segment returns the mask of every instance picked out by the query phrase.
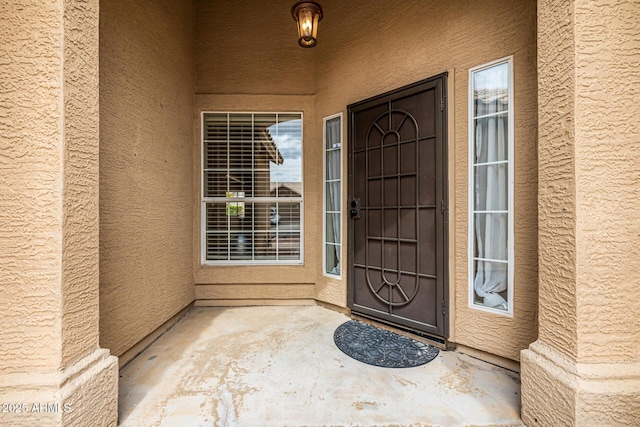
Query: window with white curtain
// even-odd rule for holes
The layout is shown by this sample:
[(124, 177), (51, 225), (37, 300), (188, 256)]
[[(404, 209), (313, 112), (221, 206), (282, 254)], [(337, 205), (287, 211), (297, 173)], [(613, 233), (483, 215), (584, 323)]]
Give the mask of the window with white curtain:
[(324, 128), (324, 151), (325, 155), (324, 170), (324, 274), (329, 275), (341, 276), (341, 204), (342, 192), (341, 188), (342, 178), (341, 154), (342, 142), (342, 113), (324, 118), (323, 122)]
[(514, 149), (513, 134), (513, 73), (512, 56), (469, 70), (469, 302), (471, 307), (492, 312), (513, 315), (513, 153)]
[(202, 117), (202, 259), (204, 264), (300, 264), (302, 260), (303, 223), (302, 146), (302, 113), (244, 113), (204, 112)]

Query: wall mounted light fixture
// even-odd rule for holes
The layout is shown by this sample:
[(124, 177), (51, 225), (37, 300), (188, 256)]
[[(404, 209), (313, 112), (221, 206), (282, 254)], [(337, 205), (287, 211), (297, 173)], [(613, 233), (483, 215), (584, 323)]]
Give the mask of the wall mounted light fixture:
[(298, 34), (298, 44), (302, 47), (309, 48), (314, 47), (317, 43), (317, 39), (318, 23), (323, 19), (323, 12), (321, 6), (314, 1), (299, 1), (294, 4), (291, 10), (292, 15), (297, 24)]

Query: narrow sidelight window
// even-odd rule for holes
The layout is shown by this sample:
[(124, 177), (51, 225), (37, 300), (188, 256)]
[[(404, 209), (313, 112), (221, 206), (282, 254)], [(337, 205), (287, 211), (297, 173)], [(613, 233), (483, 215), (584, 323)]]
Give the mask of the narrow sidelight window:
[(324, 266), (324, 274), (341, 276), (341, 229), (342, 169), (341, 159), (342, 135), (342, 113), (325, 118), (323, 119), (324, 129), (324, 151), (325, 155), (324, 170)]
[(202, 114), (202, 259), (204, 264), (300, 264), (302, 260), (303, 222), (302, 149), (302, 113), (229, 113), (207, 112)]
[(513, 153), (514, 149), (513, 134), (513, 74), (512, 57), (469, 69), (469, 300), (471, 307), (493, 312), (512, 315), (513, 311)]

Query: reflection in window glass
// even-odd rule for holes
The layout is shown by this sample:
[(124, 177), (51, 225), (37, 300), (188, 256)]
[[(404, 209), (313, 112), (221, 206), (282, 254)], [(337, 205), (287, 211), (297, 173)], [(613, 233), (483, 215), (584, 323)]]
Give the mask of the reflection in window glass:
[(203, 113), (203, 162), (202, 202), (203, 222), (203, 261), (207, 263), (300, 263), (302, 259), (302, 115), (298, 113)]
[[(227, 216), (231, 216), (243, 218), (244, 216), (244, 202), (226, 202), (226, 208)], [(227, 192), (227, 198), (244, 198), (244, 192)]]
[(471, 306), (489, 311), (508, 314), (513, 313), (513, 184), (513, 110), (512, 63), (512, 58), (470, 69), (469, 166), (469, 291)]

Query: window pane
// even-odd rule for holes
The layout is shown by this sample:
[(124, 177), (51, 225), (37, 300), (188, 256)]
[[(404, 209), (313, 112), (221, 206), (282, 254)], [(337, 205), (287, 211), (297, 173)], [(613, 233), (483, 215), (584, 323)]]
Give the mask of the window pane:
[(252, 114), (243, 114), (233, 113), (229, 115), (228, 130), (229, 138), (228, 136), (229, 141), (247, 141), (251, 142), (253, 139), (253, 118)]
[(226, 202), (226, 216), (234, 218), (245, 218), (245, 202)]
[(243, 171), (230, 171), (228, 175), (228, 191), (236, 193), (242, 193), (246, 195), (246, 197), (251, 197), (253, 192), (252, 183), (252, 172), (250, 168)]
[(204, 157), (204, 165), (205, 169), (227, 169), (228, 167), (227, 157), (228, 149), (226, 139), (222, 141), (205, 142), (203, 147), (204, 151), (203, 155)]
[(205, 141), (227, 141), (228, 137), (228, 132), (227, 123), (228, 117), (226, 113), (219, 113), (217, 114), (208, 114), (204, 115), (203, 133)]
[(300, 230), (301, 220), (300, 203), (297, 202), (293, 203), (289, 203), (277, 202), (277, 209), (276, 213), (278, 217), (277, 228), (279, 230)]
[(211, 203), (206, 205), (206, 231), (215, 231), (219, 232), (228, 230), (228, 218), (225, 211), (225, 204), (221, 203)]
[(502, 114), (500, 115), (476, 119), (475, 124), (475, 128), (474, 163), (484, 163), (508, 160), (508, 114)]
[(340, 213), (327, 213), (325, 219), (326, 217), (326, 234), (325, 238), (327, 243), (340, 243), (340, 230), (341, 226), (340, 221)]
[(300, 258), (300, 232), (291, 232), (284, 231), (276, 233), (277, 246), (278, 260), (292, 260)]
[(279, 163), (283, 160), (273, 137), (276, 123), (277, 123), (276, 114), (256, 114), (254, 120), (254, 135), (255, 139), (254, 150), (254, 171), (253, 182), (255, 197), (277, 197), (276, 190), (277, 186), (272, 182), (275, 169)]
[(474, 210), (479, 211), (504, 211), (508, 210), (508, 164), (496, 164), (494, 165), (483, 165), (474, 167), (475, 171), (474, 178), (475, 182), (474, 201)]
[(254, 114), (254, 121), (255, 137), (256, 141), (270, 141), (273, 139), (269, 133), (270, 128), (277, 123), (276, 114), (272, 113), (264, 113), (260, 114)]
[(341, 210), (341, 182), (337, 181), (326, 183), (326, 211), (331, 212), (331, 211), (338, 212)]
[(341, 154), (340, 149), (331, 149), (326, 152), (326, 180), (337, 180), (341, 179), (341, 167), (340, 158)]
[(326, 140), (325, 143), (325, 147), (327, 150), (332, 149), (341, 148), (340, 122), (341, 121), (340, 117), (337, 117), (326, 121), (325, 136)]
[(509, 80), (508, 75), (509, 70), (508, 63), (506, 62), (474, 73), (473, 82), (474, 116), (479, 116), (507, 110), (508, 108), (508, 84)]
[(252, 234), (249, 232), (244, 233), (242, 232), (230, 232), (230, 260), (252, 260), (253, 244)]
[(277, 246), (277, 241), (275, 233), (268, 231), (270, 232), (257, 232), (254, 234), (255, 248), (254, 246), (255, 254), (255, 260), (264, 261), (270, 261), (277, 260), (277, 254), (276, 250)]
[(338, 257), (340, 252), (340, 245), (335, 245), (327, 244), (326, 249), (325, 259), (326, 259), (325, 273), (329, 274), (340, 275), (340, 261)]
[(206, 171), (203, 175), (203, 193), (204, 197), (225, 197), (226, 192), (228, 187), (227, 182), (227, 176), (226, 172), (216, 172)]
[(229, 230), (236, 232), (246, 232), (250, 233), (252, 230), (252, 221), (250, 205), (243, 202), (238, 202), (234, 203), (229, 203), (226, 209), (229, 222)]
[(508, 274), (508, 264), (485, 261), (480, 261), (476, 260), (474, 263), (474, 287), (473, 300), (474, 304), (481, 305), (501, 310), (508, 310), (508, 286), (507, 282)]
[(271, 171), (272, 190), (276, 190), (278, 197), (301, 197), (302, 190), (301, 186), (302, 180), (302, 125), (300, 115), (294, 115), (280, 114), (276, 125), (270, 127), (270, 133), (280, 156), (279, 161)]
[(254, 230), (260, 232), (270, 232), (276, 227), (276, 223), (272, 222), (272, 203), (265, 202), (263, 203), (252, 203), (253, 211), (253, 222)]
[(489, 214), (475, 214), (474, 217), (474, 257), (493, 260), (508, 261), (508, 214), (500, 214), (493, 213)]
[(228, 233), (208, 233), (206, 237), (206, 260), (224, 260), (228, 259)]

